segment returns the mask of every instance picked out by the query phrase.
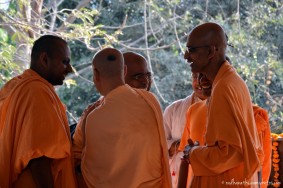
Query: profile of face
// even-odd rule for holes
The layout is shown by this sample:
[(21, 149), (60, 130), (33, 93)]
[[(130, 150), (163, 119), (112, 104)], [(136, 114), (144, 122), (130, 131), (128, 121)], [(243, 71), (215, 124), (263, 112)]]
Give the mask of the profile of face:
[(44, 58), (48, 65), (47, 70), (47, 81), (53, 85), (62, 85), (67, 75), (73, 71), (73, 70), (70, 64), (70, 50), (66, 43), (65, 43), (61, 41), (56, 41), (54, 47), (51, 52), (50, 54), (46, 53), (46, 58)]
[(198, 79), (199, 85), (201, 88), (204, 96), (209, 97), (211, 96), (212, 85), (211, 81), (207, 79), (207, 78), (204, 74), (200, 73), (198, 75)]
[(152, 78), (151, 72), (148, 69), (147, 63), (145, 60), (141, 60), (141, 58), (136, 58), (138, 59), (132, 58), (130, 59), (126, 57), (126, 59), (124, 56), (125, 63), (127, 67), (127, 73), (125, 77), (125, 82), (132, 87), (135, 88), (148, 90), (149, 91), (151, 86)]
[(186, 50), (184, 55), (184, 59), (186, 59), (190, 66), (193, 73), (197, 73), (201, 72), (205, 69), (209, 62), (209, 57), (208, 57), (210, 45), (207, 43), (201, 40), (197, 40), (199, 39), (193, 34), (195, 33), (192, 33), (188, 36), (186, 46)]

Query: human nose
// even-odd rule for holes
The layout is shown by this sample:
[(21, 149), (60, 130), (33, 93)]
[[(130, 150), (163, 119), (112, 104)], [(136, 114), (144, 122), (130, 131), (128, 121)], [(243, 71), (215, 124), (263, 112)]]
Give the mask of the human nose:
[(184, 59), (187, 59), (189, 55), (190, 54), (186, 51), (188, 50), (185, 50), (184, 57)]
[(187, 49), (184, 54), (184, 59), (185, 59), (190, 62), (191, 62), (190, 54)]
[(70, 65), (72, 64), (67, 64), (66, 71), (67, 69), (67, 73), (74, 73), (74, 70), (72, 66)]

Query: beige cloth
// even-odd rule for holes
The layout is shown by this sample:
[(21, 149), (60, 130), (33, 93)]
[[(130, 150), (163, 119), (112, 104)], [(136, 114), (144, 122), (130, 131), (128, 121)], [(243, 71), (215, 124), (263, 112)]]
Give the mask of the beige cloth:
[[(190, 95), (183, 99), (178, 100), (174, 102), (166, 108), (163, 115), (164, 119), (165, 136), (167, 140), (167, 144), (168, 148), (170, 148), (173, 142), (180, 140), (185, 126), (186, 114), (187, 111), (192, 104), (202, 100), (200, 100), (194, 93)], [(180, 152), (170, 158), (169, 160), (171, 179), (172, 177), (172, 184), (174, 188), (176, 188), (178, 184), (179, 170), (180, 165), (182, 153)], [(178, 148), (175, 149), (178, 150)]]
[(169, 173), (168, 156), (166, 142), (164, 134), (161, 107), (154, 96), (148, 92), (143, 90), (134, 89), (127, 85), (123, 85), (113, 90), (105, 96), (104, 103), (98, 108), (92, 111), (87, 118), (85, 134), (86, 137), (85, 148), (83, 152), (82, 164), (81, 166), (83, 175), (88, 187), (98, 187), (102, 188), (117, 187), (126, 188), (147, 187), (164, 188), (171, 187), (171, 181)]

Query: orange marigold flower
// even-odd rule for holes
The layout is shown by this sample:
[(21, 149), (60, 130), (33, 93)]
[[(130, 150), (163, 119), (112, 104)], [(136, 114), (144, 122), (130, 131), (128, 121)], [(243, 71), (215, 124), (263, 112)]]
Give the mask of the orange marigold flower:
[(276, 172), (279, 171), (279, 167), (274, 167), (274, 171)]
[(279, 177), (279, 173), (277, 172), (276, 172), (273, 177), (277, 179)]
[(273, 158), (279, 158), (279, 154), (277, 153), (275, 154), (273, 154)]
[(277, 147), (276, 146), (272, 146), (272, 150), (277, 150)]
[(278, 146), (280, 144), (277, 142), (273, 142), (273, 146)]
[(279, 163), (280, 161), (280, 159), (273, 159), (271, 160), (275, 163)]

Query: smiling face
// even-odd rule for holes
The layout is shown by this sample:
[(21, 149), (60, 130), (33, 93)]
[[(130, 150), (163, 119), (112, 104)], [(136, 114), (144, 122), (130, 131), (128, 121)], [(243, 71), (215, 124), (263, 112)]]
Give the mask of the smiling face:
[(67, 44), (61, 41), (56, 41), (54, 45), (54, 47), (50, 52), (46, 53), (46, 57), (45, 59), (47, 62), (48, 68), (47, 66), (46, 80), (53, 85), (62, 85), (64, 80), (67, 75), (68, 74), (72, 72), (72, 68), (70, 64), (70, 50), (67, 45)]
[(186, 50), (184, 55), (184, 59), (186, 59), (188, 63), (189, 63), (191, 67), (191, 71), (194, 73), (198, 73), (204, 71), (204, 70), (207, 66), (209, 64), (209, 60), (208, 56), (209, 54), (209, 50), (210, 46), (209, 46), (208, 42), (207, 42), (203, 40), (199, 40), (197, 36), (196, 37), (193, 31), (188, 37), (186, 45)]

